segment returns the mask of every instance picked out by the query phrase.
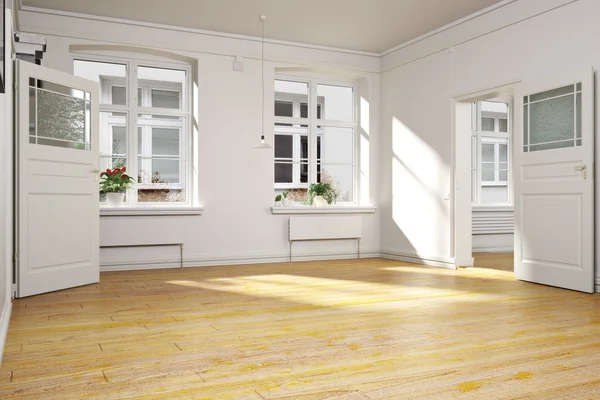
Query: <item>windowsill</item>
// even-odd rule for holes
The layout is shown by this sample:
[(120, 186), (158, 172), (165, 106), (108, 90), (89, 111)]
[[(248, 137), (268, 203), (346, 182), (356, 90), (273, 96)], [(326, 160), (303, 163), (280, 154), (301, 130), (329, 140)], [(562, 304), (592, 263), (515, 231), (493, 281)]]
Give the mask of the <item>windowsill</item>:
[(372, 214), (377, 211), (377, 207), (371, 206), (339, 206), (334, 206), (319, 207), (313, 206), (303, 206), (281, 207), (271, 207), (271, 213), (274, 214)]
[(205, 209), (201, 207), (184, 207), (162, 206), (154, 206), (152, 207), (113, 207), (115, 208), (103, 207), (100, 208), (100, 217), (126, 216), (169, 216), (192, 215), (202, 215)]
[(514, 211), (514, 205), (479, 205), (473, 204), (472, 206), (472, 210), (475, 211), (481, 212), (492, 211), (508, 211), (506, 212)]

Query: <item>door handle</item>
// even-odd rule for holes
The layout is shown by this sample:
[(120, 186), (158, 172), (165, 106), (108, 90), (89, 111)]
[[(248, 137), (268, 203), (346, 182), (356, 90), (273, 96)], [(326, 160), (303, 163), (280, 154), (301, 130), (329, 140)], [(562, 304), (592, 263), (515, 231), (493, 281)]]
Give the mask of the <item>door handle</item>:
[(94, 175), (94, 180), (95, 182), (99, 182), (99, 175), (101, 171), (98, 169), (91, 169), (90, 172), (91, 173)]
[(574, 169), (578, 171), (582, 171), (586, 170), (587, 166), (585, 165), (581, 165), (579, 166), (575, 166)]

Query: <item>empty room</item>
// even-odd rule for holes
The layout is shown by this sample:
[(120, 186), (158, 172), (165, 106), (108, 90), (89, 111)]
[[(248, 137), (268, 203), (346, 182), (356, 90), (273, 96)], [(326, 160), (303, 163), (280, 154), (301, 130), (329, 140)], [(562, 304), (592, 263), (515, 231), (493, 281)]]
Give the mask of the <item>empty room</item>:
[(393, 399), (600, 399), (600, 280), (596, 174), (596, 69), (600, 68), (599, 0), (340, 0), (291, 2), (279, 0), (83, 0), (0, 0), (0, 343), (0, 399), (61, 400), (99, 399), (368, 400)]

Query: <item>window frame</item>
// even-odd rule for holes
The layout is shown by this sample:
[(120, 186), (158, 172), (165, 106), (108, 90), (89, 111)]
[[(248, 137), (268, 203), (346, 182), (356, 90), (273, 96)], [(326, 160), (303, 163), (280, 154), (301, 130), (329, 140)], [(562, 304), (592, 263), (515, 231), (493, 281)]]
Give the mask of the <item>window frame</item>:
[[(84, 61), (113, 64), (124, 65), (126, 69), (125, 85), (118, 79), (100, 79), (100, 96), (99, 107), (100, 114), (109, 113), (109, 119), (120, 118), (120, 122), (109, 124), (110, 126), (126, 126), (126, 163), (128, 171), (135, 171), (135, 177), (138, 173), (138, 159), (140, 152), (138, 148), (138, 126), (146, 127), (151, 137), (153, 124), (138, 124), (138, 115), (147, 116), (153, 115), (171, 117), (180, 117), (179, 121), (173, 118), (173, 122), (181, 122), (179, 137), (179, 183), (138, 183), (137, 178), (132, 188), (127, 190), (125, 203), (122, 208), (156, 207), (160, 206), (177, 207), (192, 207), (193, 194), (196, 189), (192, 179), (193, 174), (192, 97), (192, 68), (190, 64), (167, 61), (143, 60), (143, 59), (80, 53), (73, 53), (71, 57), (71, 69), (76, 61)], [(185, 83), (181, 89), (176, 89), (167, 82), (154, 82), (150, 85), (148, 80), (137, 80), (139, 67), (144, 67), (185, 71)], [(184, 190), (184, 199), (180, 202), (138, 202), (138, 190), (159, 189)], [(153, 89), (175, 91), (180, 93), (180, 109), (151, 107), (151, 95)], [(126, 105), (118, 105), (112, 104), (112, 86), (126, 86)], [(138, 106), (138, 87), (142, 89), (142, 104)], [(110, 127), (110, 153), (112, 156), (112, 127)], [(126, 115), (113, 117), (112, 113), (121, 113)], [(101, 207), (105, 207), (107, 203), (100, 203)], [(148, 101), (146, 106), (144, 102), (146, 96)], [(100, 127), (102, 135), (104, 127)], [(156, 122), (160, 125), (160, 118)], [(152, 152), (150, 139), (150, 153)]]
[[(500, 132), (500, 127), (499, 120), (504, 118), (481, 110), (481, 101), (472, 103), (472, 125), (471, 142), (472, 146), (471, 159), (472, 187), (471, 194), (472, 204), (476, 206), (494, 207), (495, 206), (505, 207), (514, 205), (513, 192), (514, 188), (513, 175), (512, 145), (513, 121), (513, 102), (512, 98), (505, 98), (501, 97), (497, 98), (482, 100), (489, 102), (499, 102), (506, 103), (508, 107), (507, 120), (507, 132)], [(495, 181), (483, 181), (482, 176), (483, 167), (482, 154), (482, 144), (494, 144)], [(482, 187), (507, 187), (508, 202), (488, 203), (482, 202)], [(499, 180), (499, 144), (507, 144), (507, 182)], [(482, 131), (482, 118), (494, 118), (494, 131)]]
[[(291, 124), (296, 127), (308, 125), (308, 141), (309, 147), (308, 156), (308, 183), (300, 183), (300, 174), (297, 178), (298, 182), (296, 185), (296, 176), (293, 177), (293, 183), (274, 183), (274, 190), (279, 191), (294, 189), (308, 189), (311, 183), (316, 183), (318, 175), (318, 165), (322, 167), (321, 161), (324, 151), (323, 129), (317, 127), (328, 127), (351, 128), (353, 133), (352, 176), (353, 181), (352, 202), (338, 202), (338, 204), (359, 204), (358, 193), (360, 193), (360, 182), (358, 175), (360, 148), (360, 138), (358, 132), (358, 85), (356, 81), (344, 80), (336, 80), (327, 78), (280, 74), (276, 73), (273, 82), (280, 80), (307, 84), (308, 90), (308, 118), (300, 118), (301, 113), (300, 106), (305, 95), (296, 95), (292, 93), (283, 93), (279, 94), (273, 90), (274, 101), (294, 101), (293, 117), (281, 117), (273, 115), (273, 121), (274, 137), (285, 132), (279, 133), (278, 129), (291, 127), (277, 124)], [(317, 85), (325, 85), (345, 87), (351, 88), (353, 97), (352, 121), (325, 120), (325, 109), (324, 98), (317, 95)], [(321, 159), (317, 159), (317, 139), (321, 138), (320, 149)], [(319, 106), (321, 119), (317, 119)], [(297, 166), (300, 171), (300, 159)], [(277, 158), (273, 157), (275, 166)], [(301, 154), (299, 147), (297, 153)]]

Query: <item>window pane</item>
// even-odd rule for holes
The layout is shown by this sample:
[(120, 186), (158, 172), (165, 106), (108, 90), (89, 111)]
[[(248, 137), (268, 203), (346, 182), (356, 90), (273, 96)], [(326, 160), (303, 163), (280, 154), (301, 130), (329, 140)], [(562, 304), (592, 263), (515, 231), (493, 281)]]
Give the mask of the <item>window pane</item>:
[(508, 120), (503, 118), (502, 118), (500, 119), (499, 120), (499, 131), (502, 132), (508, 132)]
[(308, 118), (308, 104), (306, 103), (301, 103), (300, 106), (300, 117), (303, 118)]
[(185, 99), (185, 95), (186, 71), (181, 70), (140, 66), (138, 69), (138, 90), (146, 87), (151, 92), (147, 92), (151, 99), (147, 105), (143, 102), (143, 106), (158, 107), (176, 109), (183, 109), (182, 99)]
[(523, 142), (526, 147), (529, 143), (529, 107), (528, 105), (524, 105), (523, 112), (523, 135), (524, 133)]
[(124, 157), (107, 157), (101, 156), (100, 161), (100, 169), (101, 171), (105, 171), (107, 169), (121, 168), (126, 166), (126, 158)]
[(499, 144), (499, 161), (502, 162), (508, 162), (508, 146), (505, 144)]
[(322, 142), (321, 157), (323, 163), (332, 164), (354, 164), (354, 159), (355, 147), (354, 132), (354, 128), (338, 127), (323, 127), (318, 130)]
[(495, 172), (492, 168), (492, 170), (485, 170), (485, 168), (482, 172), (482, 181), (490, 182), (494, 182), (495, 180)]
[(482, 131), (486, 131), (491, 132), (495, 131), (495, 121), (493, 118), (483, 117), (481, 119), (481, 127)]
[(275, 162), (275, 183), (293, 183), (293, 163), (285, 163)]
[(300, 139), (301, 140), (300, 157), (302, 160), (308, 159), (309, 148), (308, 145), (308, 136), (306, 135), (302, 135)]
[[(534, 103), (529, 106), (530, 139), (532, 145), (565, 140), (575, 138), (575, 104), (573, 95), (566, 97), (561, 97)], [(570, 147), (575, 144), (571, 140), (567, 145), (561, 147)]]
[(274, 115), (280, 117), (293, 117), (293, 102), (280, 101), (276, 100), (275, 102)]
[(175, 91), (152, 89), (151, 92), (151, 106), (154, 107), (162, 108), (177, 109), (181, 108), (180, 103), (180, 92)]
[(179, 156), (180, 148), (180, 129), (164, 128), (160, 128), (152, 127), (152, 156)]
[(179, 160), (167, 159), (161, 159), (153, 158), (152, 161), (152, 183), (179, 183)]
[[(582, 95), (581, 93), (577, 93), (576, 98), (576, 136), (577, 138), (581, 138), (582, 128)], [(576, 144), (581, 146), (581, 143)]]
[(308, 163), (304, 163), (300, 164), (300, 183), (308, 183), (309, 179), (308, 175), (309, 173)]
[(352, 202), (354, 193), (354, 167), (351, 165), (338, 165), (322, 164), (322, 169), (320, 175), (320, 182), (329, 182), (337, 194), (337, 202)]
[(181, 140), (183, 140), (182, 132), (184, 132), (185, 122), (183, 117), (138, 114), (138, 133), (137, 137), (138, 145), (138, 171), (137, 175), (138, 187), (138, 202), (185, 202), (185, 182), (186, 160), (181, 152)]
[[(309, 87), (308, 83), (280, 80), (275, 80), (274, 86), (275, 94), (275, 98), (277, 101), (286, 102), (292, 104), (292, 115), (289, 115), (289, 105), (287, 105), (285, 111), (286, 115), (278, 115), (277, 104), (276, 105), (275, 116), (282, 116), (300, 118), (307, 118), (307, 116), (293, 115), (293, 102), (296, 101), (300, 103), (308, 104), (309, 100), (308, 95), (309, 91)], [(285, 110), (281, 110), (282, 114)]]
[(275, 158), (286, 158), (293, 159), (293, 135), (281, 135), (275, 134)]
[(123, 86), (112, 86), (111, 89), (111, 104), (116, 105), (126, 105), (126, 88)]
[[(76, 60), (74, 62), (74, 75), (81, 77), (100, 83), (101, 92), (100, 95), (100, 104), (111, 104), (111, 93), (109, 91), (110, 84), (120, 86), (125, 89), (127, 73), (127, 69), (125, 64)], [(123, 98), (126, 99), (126, 89)], [(124, 103), (113, 103), (112, 104), (126, 104)], [(123, 100), (117, 99), (118, 102)]]
[(495, 145), (493, 144), (482, 144), (482, 161), (485, 162), (494, 162), (495, 160)]
[[(304, 103), (301, 103), (300, 106), (300, 114), (301, 118), (308, 118), (308, 112), (309, 112), (308, 108), (308, 104)], [(319, 103), (317, 106), (317, 119), (321, 119), (321, 106)]]
[(354, 120), (354, 99), (353, 88), (351, 87), (324, 85), (318, 84), (317, 89), (318, 103), (322, 108), (321, 113), (325, 115), (318, 116), (327, 120), (346, 121), (350, 122)]
[(562, 96), (576, 92), (574, 91), (575, 85), (571, 85), (559, 88), (558, 88), (543, 92), (531, 95), (530, 97), (530, 101), (533, 102), (558, 96)]
[(502, 182), (507, 182), (508, 180), (508, 171), (504, 170), (500, 170), (499, 173), (499, 180)]
[(115, 116), (114, 113), (106, 112), (100, 112), (100, 149), (100, 155), (110, 157), (114, 155), (121, 156), (125, 156), (127, 152), (127, 115), (119, 115)]
[(126, 156), (126, 146), (127, 142), (126, 135), (126, 126), (118, 126), (114, 125), (112, 128), (112, 155), (119, 155)]
[(84, 150), (90, 150), (91, 135), (91, 106), (84, 93), (79, 91), (73, 92), (78, 97), (72, 97), (61, 92), (70, 90), (62, 85), (59, 89), (61, 93), (52, 91), (53, 87), (47, 86), (42, 80), (34, 80), (35, 87), (30, 87), (29, 91), (30, 97), (30, 128), (30, 142), (35, 144)]

